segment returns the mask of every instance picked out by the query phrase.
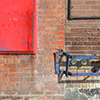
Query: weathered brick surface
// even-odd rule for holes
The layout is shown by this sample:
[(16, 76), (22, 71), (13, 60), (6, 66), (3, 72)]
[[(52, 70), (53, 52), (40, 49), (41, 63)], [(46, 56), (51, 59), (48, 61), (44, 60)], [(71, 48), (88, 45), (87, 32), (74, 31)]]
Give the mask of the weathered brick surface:
[[(38, 5), (37, 9), (38, 29), (37, 35), (38, 39), (37, 43), (38, 47), (38, 51), (37, 55), (0, 55), (0, 100), (53, 100), (68, 100), (65, 98), (66, 88), (82, 88), (93, 87), (91, 88), (99, 87), (99, 80), (100, 76), (94, 77), (67, 77), (67, 78), (63, 76), (62, 81), (59, 81), (57, 75), (55, 75), (54, 63), (54, 59), (53, 54), (56, 50), (57, 49), (61, 48), (68, 52), (69, 53), (80, 53), (91, 54), (95, 53), (100, 54), (100, 46), (99, 48), (100, 42), (100, 23), (99, 25), (100, 20), (67, 20), (67, 2), (68, 4), (67, 0), (37, 0)], [(74, 16), (84, 16), (99, 15), (100, 11), (99, 8), (100, 1), (96, 0), (97, 1), (91, 1), (87, 0), (85, 1), (73, 0), (72, 4), (74, 8), (73, 7), (72, 14)], [(73, 68), (72, 72), (77, 72), (77, 70)], [(78, 70), (78, 72), (85, 72), (85, 70)], [(71, 91), (70, 94), (69, 98), (71, 98)], [(88, 79), (87, 81), (84, 79)], [(76, 95), (74, 96), (77, 96), (77, 92)]]

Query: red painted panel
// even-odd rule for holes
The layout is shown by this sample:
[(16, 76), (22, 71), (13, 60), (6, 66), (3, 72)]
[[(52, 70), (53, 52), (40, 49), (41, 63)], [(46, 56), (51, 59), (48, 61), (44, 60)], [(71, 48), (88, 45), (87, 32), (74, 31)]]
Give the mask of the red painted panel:
[(37, 32), (36, 27), (37, 29), (36, 24), (36, 0), (0, 0), (0, 51), (18, 51), (16, 52), (23, 51), (27, 51), (25, 52), (29, 51), (33, 52), (35, 55), (37, 47), (36, 46), (37, 42), (36, 44), (37, 39), (36, 41), (36, 34)]

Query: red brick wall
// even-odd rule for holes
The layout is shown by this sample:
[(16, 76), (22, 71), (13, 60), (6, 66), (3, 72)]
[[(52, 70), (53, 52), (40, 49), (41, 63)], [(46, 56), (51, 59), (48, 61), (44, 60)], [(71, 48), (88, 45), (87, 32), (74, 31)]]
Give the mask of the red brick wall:
[[(0, 55), (0, 95), (1, 93), (0, 99), (17, 100), (15, 99), (28, 100), (30, 99), (35, 100), (64, 100), (65, 96), (65, 90), (67, 86), (67, 88), (84, 87), (98, 87), (98, 82), (97, 84), (93, 84), (94, 80), (92, 82), (88, 83), (77, 81), (86, 77), (68, 77), (70, 78), (63, 77), (63, 81), (62, 83), (58, 83), (58, 76), (56, 75), (55, 74), (53, 54), (56, 50), (56, 49), (61, 48), (70, 53), (91, 53), (91, 54), (95, 53), (100, 54), (99, 47), (99, 41), (100, 36), (99, 29), (100, 23), (99, 25), (99, 20), (67, 20), (67, 0), (37, 0), (38, 6), (38, 14), (37, 12), (38, 18), (38, 33), (38, 42), (37, 40), (38, 46), (38, 52), (36, 56), (32, 55)], [(75, 82), (71, 80), (76, 80), (76, 84), (72, 84)], [(66, 83), (68, 82), (65, 80), (70, 80), (70, 81), (70, 83)], [(95, 79), (95, 77), (91, 77), (90, 79)], [(78, 2), (74, 1), (75, 5), (76, 4)]]
[[(92, 54), (97, 53), (95, 54), (100, 54), (100, 28), (99, 28), (100, 26), (99, 21), (100, 23), (100, 19), (83, 20), (85, 19), (81, 20), (72, 20), (68, 21), (67, 19), (66, 23), (67, 21), (66, 28), (66, 39), (65, 37), (66, 45), (66, 50), (71, 53), (79, 53)], [(77, 0), (71, 0), (72, 2), (72, 7), (73, 5), (72, 12), (72, 16), (75, 17), (89, 17), (93, 16), (97, 17), (100, 16), (100, 5), (99, 7), (100, 1), (98, 0), (91, 0), (93, 1), (89, 0), (81, 0), (83, 1)]]

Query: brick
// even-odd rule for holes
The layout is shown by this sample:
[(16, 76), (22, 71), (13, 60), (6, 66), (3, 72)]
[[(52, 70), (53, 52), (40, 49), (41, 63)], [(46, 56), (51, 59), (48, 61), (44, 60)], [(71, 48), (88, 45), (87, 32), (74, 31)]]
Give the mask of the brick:
[(20, 63), (20, 59), (14, 59), (14, 63)]
[(2, 100), (6, 99), (5, 100), (9, 99), (9, 96), (0, 96), (0, 99)]
[(4, 73), (4, 77), (16, 77), (18, 75), (15, 73)]
[(64, 35), (66, 33), (64, 32), (55, 32), (55, 35)]
[[(38, 4), (38, 9), (44, 9), (48, 8), (47, 5), (43, 4)], [(40, 12), (39, 14), (41, 14)]]
[[(45, 57), (46, 58), (52, 57), (52, 55), (50, 54), (46, 54)], [(44, 70), (45, 70), (45, 69), (44, 68)]]
[(4, 82), (4, 86), (17, 86), (17, 83), (15, 82)]
[[(74, 50), (72, 51), (71, 52), (71, 53), (76, 54), (86, 54), (86, 52), (86, 51), (82, 50), (84, 51), (75, 50), (77, 51)], [(87, 53), (87, 54), (91, 54), (92, 53)], [(88, 52), (89, 51), (87, 51), (87, 52)]]
[(60, 18), (59, 16), (58, 21), (60, 22), (64, 22), (65, 20), (65, 18)]
[(74, 32), (84, 32), (84, 28), (72, 28), (71, 31)]
[(43, 35), (48, 35), (46, 34), (48, 33), (43, 31), (42, 33), (42, 31), (38, 34)]
[(59, 0), (60, 5), (62, 3), (66, 4), (65, 3), (65, 0)]
[(96, 37), (100, 36), (100, 33), (93, 33), (90, 35), (94, 36), (98, 36)]
[(91, 26), (95, 28), (100, 27), (100, 24), (96, 23), (98, 24), (94, 24)]
[(39, 8), (38, 13), (44, 13), (44, 9), (40, 9)]
[(23, 68), (12, 68), (11, 67), (10, 72), (23, 72)]
[(17, 93), (14, 91), (8, 91), (3, 93), (6, 95), (15, 95)]
[(65, 45), (71, 45), (72, 43), (68, 41), (69, 42), (65, 42)]
[(56, 7), (54, 8), (65, 8), (65, 4), (58, 4), (54, 6)]
[(48, 61), (48, 59), (42, 59), (42, 63), (47, 63)]
[[(38, 17), (41, 18), (46, 18), (49, 17), (47, 18), (51, 17), (51, 14), (47, 13), (43, 14), (45, 13), (41, 13), (41, 15), (40, 13)], [(39, 22), (38, 24), (40, 24)], [(42, 22), (42, 24), (43, 24), (43, 23)]]
[(84, 42), (72, 42), (72, 45), (84, 45)]
[(6, 63), (6, 59), (0, 59), (0, 63)]
[(38, 98), (43, 99), (47, 99), (52, 97), (49, 96), (41, 96)]
[(31, 82), (18, 82), (18, 86), (30, 86), (31, 84)]
[(3, 68), (4, 64), (0, 64), (0, 68)]
[(91, 36), (91, 33), (79, 33), (79, 36), (85, 36), (86, 37)]
[(89, 32), (97, 32), (97, 29), (95, 28), (86, 28), (86, 30), (84, 31)]
[(53, 31), (49, 31), (48, 33), (47, 31), (47, 35), (53, 35)]
[(54, 8), (54, 5), (48, 5), (48, 8)]
[(94, 55), (96, 53), (97, 55), (97, 50), (93, 50), (91, 51), (87, 51), (87, 55), (88, 54)]
[(18, 81), (22, 81), (24, 79), (20, 78), (11, 78), (11, 81), (15, 81), (13, 82)]
[(1, 70), (0, 68), (0, 72), (9, 72), (9, 69), (7, 68), (2, 68)]
[(95, 47), (97, 46), (93, 47), (92, 46), (92, 50), (100, 50), (100, 47)]
[(43, 47), (46, 49), (56, 49), (58, 47), (56, 46), (48, 46), (50, 45)]
[(91, 6), (91, 9), (100, 9), (100, 6)]
[(58, 94), (58, 91), (48, 91), (50, 92), (45, 92), (46, 95)]
[(17, 73), (17, 77), (30, 77), (32, 75), (29, 73)]
[(91, 24), (81, 23), (80, 24), (79, 22), (78, 27), (91, 27)]
[[(76, 6), (76, 9), (89, 9), (91, 7), (88, 5), (84, 5), (86, 6), (80, 5), (82, 6)], [(74, 7), (74, 9), (75, 9), (75, 8)]]
[(55, 22), (57, 23), (52, 23), (52, 26), (56, 26), (56, 27), (65, 25), (65, 22)]
[(98, 45), (98, 42), (85, 42), (85, 45)]
[(20, 100), (24, 98), (21, 96), (11, 96), (9, 97), (13, 100), (15, 100), (19, 99)]
[(74, 37), (66, 37), (65, 40), (68, 41), (74, 41)]
[(45, 22), (49, 21), (50, 22), (55, 22), (53, 21), (57, 22), (57, 18), (45, 18)]
[(0, 81), (10, 81), (10, 78), (0, 78)]
[(38, 22), (44, 22), (46, 20), (43, 18), (38, 18)]
[(59, 14), (60, 13), (64, 13), (65, 11), (65, 9), (58, 9)]
[[(76, 36), (75, 41), (87, 41), (89, 39), (86, 37), (87, 38), (83, 37), (77, 37)], [(83, 36), (84, 36), (84, 35), (83, 34)]]
[(1, 87), (0, 90), (5, 91), (7, 91), (7, 87)]
[(4, 58), (16, 58), (16, 55), (4, 55)]
[(59, 11), (56, 9), (45, 9), (45, 13), (57, 13)]
[(13, 63), (13, 59), (7, 59), (7, 63)]
[(52, 44), (64, 44), (64, 41), (52, 41)]
[(89, 42), (90, 41), (92, 41), (99, 40), (93, 37), (88, 37)]
[(18, 64), (18, 66), (19, 68), (24, 67), (24, 68), (27, 67), (31, 67), (31, 64)]
[(30, 91), (20, 91), (19, 90), (18, 95), (29, 95), (30, 93)]
[(41, 4), (45, 3), (45, 0), (40, 0), (39, 3)]
[(27, 83), (28, 80), (29, 82), (34, 81), (34, 78), (32, 77), (28, 78), (24, 78), (24, 79)]
[(42, 26), (51, 26), (51, 23), (40, 23), (37, 25)]
[(38, 27), (38, 31), (43, 31), (45, 29), (42, 27)]
[(85, 50), (92, 50), (91, 47), (88, 47), (84, 46), (82, 47), (78, 47), (79, 50), (84, 50), (85, 47)]
[(63, 40), (65, 39), (65, 36), (59, 36), (58, 39)]
[(76, 15), (82, 14), (86, 12), (82, 9), (83, 10), (73, 10), (72, 13)]
[(46, 32), (47, 31), (51, 30), (49, 31), (53, 30), (51, 31), (56, 31), (57, 29), (57, 27), (45, 27)]
[(78, 36), (78, 33), (66, 33), (66, 36)]
[(59, 27), (58, 30), (65, 30), (65, 27)]
[(3, 73), (0, 73), (0, 77), (3, 77)]
[(34, 68), (26, 68), (25, 67), (24, 72), (30, 73), (30, 72), (34, 71)]
[(51, 97), (55, 100), (64, 100), (64, 96), (53, 96)]
[(84, 1), (72, 1), (72, 4), (82, 4), (82, 5), (86, 2)]
[(5, 56), (1, 55), (0, 54), (0, 58), (3, 58)]
[(14, 64), (4, 64), (4, 67), (7, 68), (15, 68), (17, 66)]
[(57, 50), (58, 49), (54, 50), (51, 50), (51, 54), (55, 53)]
[(76, 47), (66, 47), (66, 50), (78, 50), (78, 48)]
[(33, 94), (43, 95), (43, 91), (32, 91), (32, 95)]
[(65, 45), (59, 45), (59, 49), (64, 49), (65, 47)]
[(57, 17), (55, 18), (60, 17), (65, 17), (65, 14), (63, 13), (54, 13), (50, 15), (52, 16), (50, 17)]
[(96, 1), (85, 1), (85, 4), (96, 4), (98, 2)]
[(59, 0), (46, 0), (46, 4), (47, 3), (53, 4), (54, 2), (54, 4), (59, 2), (57, 1)]

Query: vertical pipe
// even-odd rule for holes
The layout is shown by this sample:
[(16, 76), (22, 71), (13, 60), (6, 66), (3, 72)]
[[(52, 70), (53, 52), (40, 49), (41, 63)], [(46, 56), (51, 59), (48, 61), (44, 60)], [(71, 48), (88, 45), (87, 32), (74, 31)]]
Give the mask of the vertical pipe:
[(66, 61), (66, 73), (65, 73), (67, 77), (68, 73), (69, 65), (69, 54), (66, 59), (67, 63)]
[(71, 12), (71, 0), (68, 0), (68, 19), (71, 20), (72, 19)]
[(55, 72), (56, 74), (60, 74), (59, 61), (59, 53), (57, 51), (55, 54), (56, 63), (55, 66), (56, 64), (55, 68)]

